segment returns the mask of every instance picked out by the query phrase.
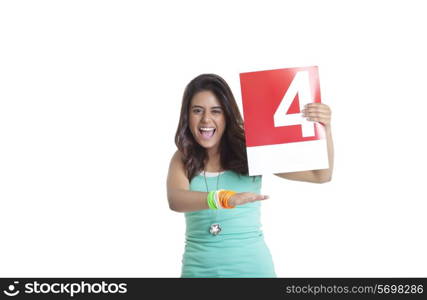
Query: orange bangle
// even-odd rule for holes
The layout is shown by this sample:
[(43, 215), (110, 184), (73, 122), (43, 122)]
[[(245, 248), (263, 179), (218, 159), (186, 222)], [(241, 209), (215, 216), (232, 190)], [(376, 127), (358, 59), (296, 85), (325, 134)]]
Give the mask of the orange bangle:
[(223, 189), (219, 194), (219, 203), (221, 204), (222, 208), (225, 208), (225, 197), (224, 199), (225, 192)]
[(221, 194), (221, 204), (223, 208), (228, 208), (227, 205), (227, 198), (226, 200), (228, 192), (224, 190)]
[(230, 190), (226, 190), (221, 192), (221, 198), (220, 196), (221, 201), (222, 202), (220, 202), (223, 207), (229, 209), (236, 207), (234, 206), (229, 205), (229, 202), (228, 202), (232, 195), (236, 194), (236, 192)]
[(224, 208), (233, 208), (236, 206), (231, 206), (228, 204), (228, 200), (232, 197), (231, 196), (235, 194), (237, 192), (226, 190), (221, 190), (220, 192), (219, 190), (218, 197), (220, 205)]

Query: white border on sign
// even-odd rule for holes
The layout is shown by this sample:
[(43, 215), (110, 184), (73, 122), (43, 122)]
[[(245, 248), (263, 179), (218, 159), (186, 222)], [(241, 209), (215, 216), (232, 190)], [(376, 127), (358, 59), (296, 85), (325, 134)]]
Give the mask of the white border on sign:
[(314, 140), (281, 144), (246, 147), (247, 151), (249, 171), (249, 176), (267, 174), (282, 173), (322, 169), (328, 169), (329, 165), (326, 139), (322, 139), (318, 140)]

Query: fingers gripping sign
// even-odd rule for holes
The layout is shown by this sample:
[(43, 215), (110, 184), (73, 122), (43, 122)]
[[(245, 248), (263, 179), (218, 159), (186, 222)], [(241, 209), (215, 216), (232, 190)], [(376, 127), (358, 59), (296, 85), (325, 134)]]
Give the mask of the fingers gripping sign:
[(331, 114), (331, 110), (328, 105), (321, 103), (311, 103), (305, 105), (303, 110), (302, 111), (302, 115), (304, 118), (305, 116), (308, 121), (319, 122), (326, 128), (330, 126)]

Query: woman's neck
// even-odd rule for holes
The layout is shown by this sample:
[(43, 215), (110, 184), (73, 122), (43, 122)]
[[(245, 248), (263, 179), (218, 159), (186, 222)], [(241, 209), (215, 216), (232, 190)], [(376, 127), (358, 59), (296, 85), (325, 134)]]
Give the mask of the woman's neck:
[(204, 166), (204, 170), (207, 172), (219, 172), (223, 171), (220, 160), (220, 156), (218, 154), (217, 156), (213, 158), (209, 157), (205, 162)]

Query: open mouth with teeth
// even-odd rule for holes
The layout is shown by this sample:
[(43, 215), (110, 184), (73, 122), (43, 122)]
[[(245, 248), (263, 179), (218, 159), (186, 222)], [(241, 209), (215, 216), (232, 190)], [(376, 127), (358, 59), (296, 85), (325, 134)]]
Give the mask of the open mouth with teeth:
[(207, 140), (212, 138), (215, 133), (216, 129), (217, 128), (209, 127), (200, 127), (199, 129), (199, 133), (200, 133), (203, 139), (207, 139)]

